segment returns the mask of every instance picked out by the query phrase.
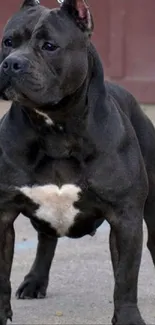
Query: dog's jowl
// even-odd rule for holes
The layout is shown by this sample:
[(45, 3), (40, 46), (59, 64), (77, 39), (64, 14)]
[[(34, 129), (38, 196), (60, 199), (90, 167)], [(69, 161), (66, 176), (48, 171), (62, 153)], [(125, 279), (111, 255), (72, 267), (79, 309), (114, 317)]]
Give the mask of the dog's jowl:
[(38, 247), (35, 261), (31, 269), (18, 289), (16, 294), (19, 299), (45, 297), (51, 264), (59, 237), (66, 236), (77, 239), (88, 234), (93, 235), (103, 221), (107, 220), (111, 227), (110, 238), (110, 249), (115, 281), (114, 296), (114, 313), (112, 321), (114, 325), (144, 325), (137, 303), (137, 285), (142, 249), (142, 226), (144, 217), (148, 230), (148, 247), (155, 265), (155, 131), (153, 125), (141, 110), (137, 102), (132, 95), (120, 87), (104, 81), (103, 68), (99, 57), (90, 40), (94, 25), (88, 6), (84, 0), (64, 0), (59, 8), (51, 10), (42, 6), (36, 0), (25, 0), (16, 14), (10, 19), (5, 27), (1, 46), (0, 79), (0, 97), (12, 101), (11, 107), (0, 123), (0, 288), (0, 325), (6, 325), (7, 319), (12, 318), (10, 276), (14, 245), (14, 222), (20, 213), (29, 218), (33, 226), (38, 232)]

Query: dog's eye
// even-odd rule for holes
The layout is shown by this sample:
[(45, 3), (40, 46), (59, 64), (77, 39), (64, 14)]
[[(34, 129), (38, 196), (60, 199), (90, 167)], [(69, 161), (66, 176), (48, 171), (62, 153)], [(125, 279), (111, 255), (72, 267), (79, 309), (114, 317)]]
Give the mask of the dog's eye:
[(3, 41), (3, 43), (5, 46), (6, 47), (12, 47), (13, 43), (12, 45), (12, 39), (10, 38), (6, 39)]
[(42, 47), (43, 50), (50, 51), (54, 51), (59, 47), (57, 46), (56, 45), (49, 42), (45, 42)]

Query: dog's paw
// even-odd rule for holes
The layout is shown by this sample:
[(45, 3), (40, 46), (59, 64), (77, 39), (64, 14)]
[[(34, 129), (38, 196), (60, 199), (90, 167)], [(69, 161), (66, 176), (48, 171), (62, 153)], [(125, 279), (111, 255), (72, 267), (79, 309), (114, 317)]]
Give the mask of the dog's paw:
[(114, 318), (113, 316), (112, 323), (114, 325), (146, 325), (140, 314), (140, 313), (137, 307), (133, 306), (124, 306), (119, 310), (121, 311), (117, 312), (115, 310)]
[(8, 318), (11, 322), (12, 321), (12, 317), (13, 315), (10, 304), (7, 304), (9, 305), (5, 307), (3, 311), (2, 309), (0, 312), (0, 325), (6, 325), (7, 323)]
[(45, 278), (43, 279), (37, 276), (29, 274), (29, 275), (26, 276), (16, 292), (16, 295), (17, 299), (42, 299), (46, 297), (46, 292), (48, 283), (48, 279)]
[(12, 316), (13, 316), (10, 299), (11, 299), (11, 288), (10, 281), (3, 276), (1, 276), (0, 279), (0, 325), (6, 325), (8, 318), (11, 322), (12, 320)]

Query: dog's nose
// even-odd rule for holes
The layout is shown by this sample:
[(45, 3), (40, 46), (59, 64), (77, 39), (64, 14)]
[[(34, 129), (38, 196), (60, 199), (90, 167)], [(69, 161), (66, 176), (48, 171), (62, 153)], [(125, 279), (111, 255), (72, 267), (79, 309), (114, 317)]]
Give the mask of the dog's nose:
[(19, 58), (15, 57), (12, 57), (5, 59), (2, 65), (2, 68), (5, 73), (10, 73), (17, 74), (22, 71), (24, 70), (25, 63)]

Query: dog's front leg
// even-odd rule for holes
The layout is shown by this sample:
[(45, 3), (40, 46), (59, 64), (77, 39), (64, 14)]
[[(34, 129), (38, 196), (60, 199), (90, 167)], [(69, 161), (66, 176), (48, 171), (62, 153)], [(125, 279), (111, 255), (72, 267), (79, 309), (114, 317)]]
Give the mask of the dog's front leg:
[(139, 209), (136, 205), (134, 206), (133, 201), (123, 206), (118, 206), (114, 208), (114, 215), (108, 219), (111, 225), (110, 244), (114, 273), (115, 280), (114, 301), (114, 316), (112, 321), (114, 325), (140, 325), (145, 324), (142, 318), (138, 309), (137, 302), (137, 286), (140, 263), (141, 259), (142, 245), (142, 237), (143, 215), (143, 211)]
[(46, 295), (47, 286), (48, 286), (50, 268), (54, 257), (58, 239), (54, 237), (50, 237), (45, 234), (41, 233), (38, 233), (38, 243), (36, 257), (32, 266), (28, 274), (25, 276), (24, 280), (19, 287), (16, 293), (16, 297), (19, 299), (23, 299), (44, 298)]
[(10, 276), (13, 257), (14, 249), (14, 240), (15, 238), (13, 222), (17, 216), (9, 213), (2, 213), (0, 217), (0, 325), (4, 325), (6, 324), (8, 319), (12, 320), (12, 313), (10, 300), (11, 298), (11, 291)]

